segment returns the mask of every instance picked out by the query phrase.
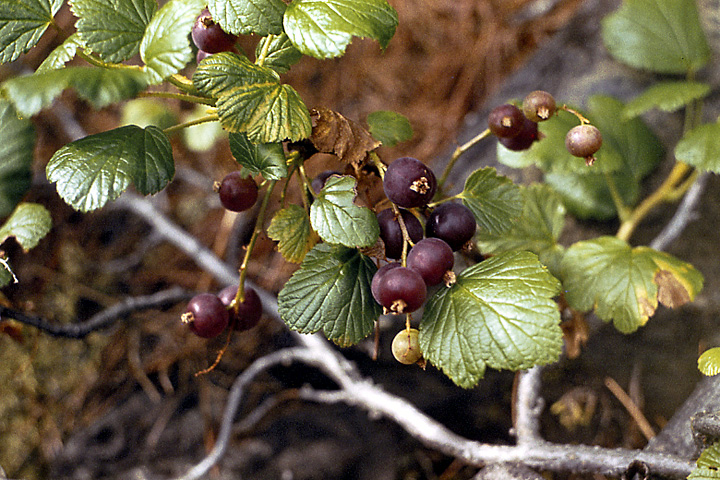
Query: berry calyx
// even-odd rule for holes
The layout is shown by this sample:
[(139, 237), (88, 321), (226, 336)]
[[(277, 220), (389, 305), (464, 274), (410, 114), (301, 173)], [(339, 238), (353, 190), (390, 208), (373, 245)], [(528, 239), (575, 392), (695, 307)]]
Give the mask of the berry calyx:
[(452, 248), (444, 241), (438, 238), (427, 238), (418, 242), (410, 251), (407, 256), (407, 266), (420, 274), (428, 287), (440, 284), (444, 279), (447, 272), (452, 270), (454, 263), (454, 257)]
[(557, 108), (554, 97), (549, 92), (538, 90), (530, 93), (526, 96), (523, 102), (522, 107), (523, 114), (530, 120), (534, 122), (538, 122), (547, 120), (556, 112)]
[(426, 236), (438, 238), (446, 242), (451, 248), (454, 251), (460, 250), (474, 235), (477, 227), (475, 218), (471, 210), (463, 204), (455, 203), (444, 203), (437, 206), (429, 216), (426, 225)]
[(238, 285), (232, 285), (225, 288), (218, 293), (218, 297), (221, 301), (229, 310), (230, 322), (233, 323), (233, 329), (241, 331), (251, 329), (259, 323), (262, 315), (262, 303), (256, 291), (248, 286), (244, 286), (244, 301), (233, 305), (232, 303), (235, 299), (238, 289)]
[(203, 51), (212, 54), (232, 50), (237, 40), (237, 36), (224, 31), (220, 25), (214, 22), (208, 9), (206, 7), (197, 18), (192, 28), (191, 34), (193, 41), (198, 48)]
[(499, 137), (498, 140), (502, 145), (510, 150), (517, 151), (521, 151), (529, 149), (535, 141), (539, 141), (540, 135), (537, 123), (525, 118), (519, 133), (512, 137)]
[(195, 296), (189, 301), (185, 313), (182, 314), (181, 319), (183, 322), (188, 324), (192, 332), (203, 338), (213, 338), (220, 334), (227, 326), (229, 322), (229, 316), (227, 308), (217, 296), (209, 293), (204, 293)]
[[(371, 290), (377, 302), (384, 307), (386, 311), (397, 314), (413, 312), (421, 307), (425, 301), (427, 293), (427, 289), (424, 281), (418, 272), (406, 267), (398, 266), (389, 269), (382, 273), (381, 277), (376, 283), (376, 288), (373, 289), (371, 283)], [(379, 269), (376, 275), (381, 272)]]
[(587, 165), (592, 165), (595, 160), (594, 155), (600, 148), (602, 144), (602, 136), (600, 132), (594, 125), (583, 124), (572, 128), (567, 134), (565, 140), (565, 145), (569, 153), (577, 157), (584, 158)]
[(391, 347), (392, 353), (396, 360), (403, 364), (410, 365), (418, 362), (423, 357), (419, 343), (419, 330), (412, 328), (400, 331), (394, 338)]
[[(400, 224), (398, 219), (392, 209), (386, 209), (377, 214), (377, 218), (380, 230), (380, 237), (383, 241), (385, 245), (385, 257), (392, 259), (396, 259), (401, 258), (404, 240)], [(411, 241), (414, 243), (422, 239), (424, 234), (422, 225), (418, 219), (409, 211), (400, 209), (400, 214), (405, 226)]]
[(421, 207), (428, 204), (436, 192), (437, 184), (435, 175), (427, 166), (417, 159), (410, 157), (401, 157), (390, 163), (384, 176), (383, 185), (385, 193), (388, 199), (400, 207), (409, 208)]
[(250, 208), (256, 203), (258, 196), (258, 187), (254, 180), (250, 177), (243, 177), (240, 171), (228, 173), (217, 186), (219, 196), (222, 206), (228, 210), (236, 212), (244, 211)]
[(517, 106), (510, 104), (505, 104), (494, 108), (490, 113), (488, 117), (488, 128), (494, 135), (500, 138), (510, 138), (519, 134), (522, 128), (525, 117)]

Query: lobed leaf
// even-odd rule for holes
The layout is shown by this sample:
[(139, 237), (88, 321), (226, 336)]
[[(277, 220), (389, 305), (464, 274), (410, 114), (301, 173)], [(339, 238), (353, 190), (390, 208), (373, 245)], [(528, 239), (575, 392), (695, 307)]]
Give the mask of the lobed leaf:
[(330, 176), (326, 182), (325, 186), (317, 196), (310, 209), (310, 218), (312, 227), (324, 241), (349, 247), (366, 247), (374, 245), (379, 236), (379, 227), (376, 216), (369, 208), (357, 206), (353, 202), (356, 195), (355, 187), (356, 181), (352, 176)]
[(492, 166), (474, 171), (467, 179), (463, 190), (458, 196), (468, 208), (472, 211), (481, 230), (493, 234), (500, 234), (508, 231), (522, 213), (522, 200), (519, 188), (506, 177), (497, 174), (496, 170)]
[(265, 54), (263, 66), (271, 69), (280, 74), (286, 73), (290, 68), (302, 58), (302, 53), (296, 49), (286, 34), (282, 33), (281, 35), (268, 36), (261, 39), (256, 48), (256, 58), (259, 58), (267, 44), (267, 50)]
[(270, 83), (278, 81), (278, 76), (273, 70), (252, 63), (246, 57), (230, 52), (221, 52), (203, 59), (193, 75), (193, 85), (203, 94), (216, 97), (232, 93), (234, 87), (260, 83)]
[(377, 40), (384, 49), (394, 34), (398, 21), (397, 11), (384, 0), (294, 0), (287, 8), (284, 18), (284, 30), (292, 42), (301, 53), (321, 59), (341, 56), (354, 36), (367, 37)]
[(603, 41), (609, 51), (616, 59), (633, 67), (661, 73), (683, 74), (696, 71), (703, 67), (709, 60), (711, 53), (700, 22), (696, 2), (692, 0), (624, 0), (620, 9), (603, 19), (601, 24)]
[(60, 45), (53, 50), (38, 67), (35, 73), (40, 73), (46, 71), (64, 68), (66, 63), (75, 57), (77, 51), (83, 44), (77, 33), (73, 33)]
[(54, 16), (63, 4), (63, 0), (2, 0), (0, 4), (0, 64), (14, 61), (22, 54), (31, 49), (38, 41), (47, 28), (53, 21)]
[(703, 276), (691, 265), (683, 262), (668, 254), (645, 247), (632, 248), (625, 242), (615, 237), (601, 237), (596, 239), (576, 243), (567, 249), (561, 263), (563, 283), (566, 298), (570, 306), (580, 311), (594, 310), (601, 319), (612, 322), (620, 332), (629, 333), (644, 325), (654, 313), (659, 303), (672, 308), (691, 302), (703, 287)]
[(371, 135), (385, 146), (391, 147), (403, 142), (411, 139), (413, 135), (413, 129), (407, 117), (401, 114), (391, 111), (386, 111), (383, 110), (370, 113), (367, 117), (367, 121)]
[(129, 59), (138, 53), (141, 41), (145, 33), (146, 28), (157, 9), (157, 2), (153, 0), (71, 0), (71, 6), (73, 13), (79, 18), (76, 23), (77, 33), (85, 46), (105, 61), (113, 63), (118, 63)]
[(686, 133), (683, 137), (676, 145), (674, 154), (677, 160), (684, 162), (701, 170), (720, 173), (720, 123), (713, 123), (711, 124), (704, 124)]
[(473, 388), (483, 376), (487, 367), (514, 370), (526, 369), (535, 365), (551, 363), (559, 357), (563, 344), (558, 305), (551, 299), (560, 291), (560, 284), (539, 262), (537, 256), (529, 252), (506, 252), (490, 258), (467, 269), (457, 276), (457, 282), (449, 288), (441, 289), (427, 301), (420, 326), (420, 344), (425, 358), (442, 370), (458, 385), (464, 388)]
[(717, 375), (720, 371), (720, 347), (714, 347), (703, 352), (698, 359), (698, 368), (703, 375), (710, 376)]
[(220, 24), (224, 31), (238, 35), (256, 34), (262, 36), (283, 34), (283, 16), (286, 6), (282, 0), (210, 0), (207, 5), (214, 21)]
[(296, 263), (302, 262), (307, 252), (314, 247), (317, 241), (317, 236), (312, 230), (310, 223), (310, 219), (305, 209), (298, 205), (291, 204), (291, 205), (276, 212), (268, 228), (267, 233), (270, 238), (278, 242), (278, 249), (285, 260)]
[(64, 146), (54, 154), (46, 168), (47, 177), (50, 182), (56, 182), (59, 195), (70, 205), (76, 209), (85, 212), (97, 209), (115, 199), (133, 183), (142, 194), (154, 194), (166, 186), (174, 175), (174, 166), (170, 142), (164, 133), (156, 127), (150, 125), (144, 129), (131, 125), (85, 137)]
[(309, 334), (322, 330), (326, 337), (343, 346), (347, 346), (357, 343), (371, 333), (375, 322), (382, 312), (380, 305), (373, 299), (370, 289), (371, 278), (377, 270), (373, 261), (356, 250), (337, 245), (319, 244), (307, 253), (299, 270), (294, 273), (278, 295), (278, 305), (280, 316), (290, 329)]
[(272, 180), (278, 180), (287, 176), (287, 168), (286, 159), (282, 143), (252, 144), (244, 133), (231, 133), (229, 136), (229, 141), (231, 152), (238, 163), (255, 175), (261, 174), (265, 179)]
[(35, 145), (35, 129), (30, 121), (19, 119), (15, 110), (11, 104), (4, 100), (0, 100), (0, 217), (5, 217), (11, 213), (30, 187), (32, 178), (33, 153)]
[(720, 442), (715, 441), (703, 451), (697, 461), (697, 468), (693, 469), (693, 470), (688, 477), (688, 480), (715, 480), (720, 479)]
[(625, 105), (623, 112), (623, 118), (628, 119), (635, 117), (656, 108), (668, 112), (674, 111), (696, 100), (706, 97), (710, 92), (710, 86), (706, 84), (692, 81), (664, 81), (656, 84), (650, 87)]
[(26, 252), (35, 247), (44, 236), (50, 231), (52, 224), (52, 220), (49, 212), (44, 206), (34, 203), (20, 203), (16, 208), (11, 215), (0, 228), (0, 243), (2, 243), (10, 237), (14, 237), (18, 243), (23, 249)]

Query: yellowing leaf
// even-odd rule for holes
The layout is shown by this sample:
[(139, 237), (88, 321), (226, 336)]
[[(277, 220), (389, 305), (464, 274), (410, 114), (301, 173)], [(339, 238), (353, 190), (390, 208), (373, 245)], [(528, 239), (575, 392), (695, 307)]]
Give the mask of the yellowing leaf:
[(312, 231), (308, 214), (300, 205), (290, 205), (289, 207), (279, 210), (273, 218), (267, 231), (268, 236), (272, 239), (278, 242), (278, 249), (283, 256), (288, 261), (298, 263), (302, 262), (306, 253), (317, 243), (317, 235)]
[(703, 375), (710, 376), (717, 375), (720, 371), (720, 346), (706, 350), (698, 359), (698, 368)]

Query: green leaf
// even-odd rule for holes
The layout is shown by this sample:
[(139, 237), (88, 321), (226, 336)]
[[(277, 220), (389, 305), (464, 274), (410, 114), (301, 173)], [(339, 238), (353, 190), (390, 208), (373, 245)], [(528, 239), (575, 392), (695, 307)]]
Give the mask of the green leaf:
[(398, 23), (397, 12), (384, 0), (294, 0), (287, 8), (284, 18), (284, 29), (296, 48), (304, 54), (313, 56), (320, 59), (341, 56), (354, 36), (374, 38), (385, 48), (394, 34)]
[(22, 116), (29, 117), (36, 114), (41, 110), (51, 105), (54, 99), (62, 93), (66, 88), (74, 88), (81, 98), (88, 101), (96, 108), (101, 108), (128, 98), (132, 98), (147, 87), (147, 78), (141, 71), (110, 68), (84, 67), (67, 67), (62, 69), (48, 70), (33, 74), (9, 79), (2, 84), (2, 90)]
[(224, 95), (232, 94), (235, 87), (259, 83), (270, 83), (279, 81), (277, 74), (271, 69), (253, 64), (247, 57), (230, 52), (221, 52), (202, 59), (192, 78), (193, 84), (201, 93), (211, 96), (218, 97)]
[(63, 0), (2, 0), (0, 4), (0, 63), (7, 63), (15, 60), (23, 53), (27, 52), (37, 43), (44, 32), (52, 22), (54, 16), (63, 4)]
[(375, 244), (379, 236), (379, 227), (376, 216), (369, 208), (357, 206), (353, 202), (356, 195), (355, 187), (356, 181), (352, 176), (330, 176), (310, 208), (310, 216), (312, 227), (325, 242), (340, 244), (350, 247), (367, 247)]
[[(222, 128), (219, 122), (213, 121), (199, 124), (183, 129), (182, 133), (185, 144), (191, 151), (198, 152), (206, 152), (212, 148), (218, 140), (227, 138), (228, 134)], [(196, 120), (207, 115), (207, 106), (198, 104), (183, 117), (183, 122), (187, 122)]]
[(675, 148), (675, 156), (677, 160), (682, 161), (701, 170), (720, 173), (720, 123), (711, 123), (702, 125), (686, 133), (683, 137), (677, 144)]
[(625, 0), (620, 9), (602, 20), (602, 32), (603, 40), (610, 53), (618, 60), (636, 68), (649, 70), (660, 73), (684, 74), (699, 70), (708, 62), (711, 53), (700, 22), (696, 3), (692, 0)]
[(0, 228), (0, 243), (2, 243), (10, 237), (14, 237), (18, 243), (23, 249), (26, 252), (35, 247), (44, 236), (50, 231), (52, 224), (50, 213), (44, 206), (34, 203), (20, 203), (11, 215)]
[(474, 171), (467, 179), (463, 191), (458, 196), (468, 208), (472, 211), (481, 230), (494, 234), (500, 234), (509, 230), (522, 212), (522, 200), (519, 188), (506, 177), (497, 174), (495, 168), (488, 167)]
[(526, 369), (535, 365), (551, 363), (559, 357), (563, 344), (558, 305), (551, 299), (560, 292), (560, 284), (539, 262), (537, 256), (529, 252), (509, 252), (492, 257), (465, 270), (457, 276), (457, 282), (449, 288), (441, 289), (427, 301), (420, 326), (420, 344), (425, 358), (443, 371), (458, 385), (464, 388), (473, 388), (484, 375), (486, 367), (515, 370)]
[(142, 128), (150, 125), (154, 125), (161, 129), (167, 128), (177, 123), (177, 119), (174, 113), (168, 107), (167, 103), (155, 98), (137, 98), (124, 103), (122, 106), (121, 125), (136, 125)]
[(248, 170), (254, 175), (261, 174), (265, 179), (272, 180), (278, 180), (287, 176), (287, 168), (286, 159), (282, 143), (252, 144), (244, 133), (231, 133), (229, 136), (229, 141), (231, 152), (238, 163)]
[(720, 371), (720, 346), (706, 350), (698, 359), (698, 368), (703, 375), (710, 376), (717, 375)]
[(0, 217), (5, 217), (11, 213), (30, 187), (32, 178), (33, 153), (35, 145), (35, 131), (31, 121), (19, 119), (14, 109), (10, 103), (4, 100), (0, 100)]
[(564, 226), (565, 208), (562, 203), (560, 196), (547, 185), (536, 184), (525, 187), (520, 187), (523, 198), (523, 211), (518, 221), (514, 223), (509, 231), (502, 233), (492, 233), (482, 230), (476, 235), (476, 242), (481, 252), (495, 255), (500, 253), (518, 250), (525, 250), (530, 251), (538, 255), (541, 262), (548, 267), (551, 273), (556, 276), (559, 274), (559, 264), (565, 249), (557, 242)]
[[(609, 220), (617, 217), (617, 211), (607, 184), (605, 175), (601, 173), (589, 175), (551, 173), (545, 175), (544, 181), (553, 188), (562, 198), (564, 204), (570, 213), (579, 218), (584, 219)], [(629, 206), (636, 203), (640, 194), (640, 188), (638, 183), (632, 176), (615, 174), (612, 177), (624, 203)]]
[(207, 5), (214, 21), (220, 24), (224, 31), (238, 35), (246, 35), (254, 33), (261, 36), (278, 35), (283, 32), (283, 16), (286, 6), (282, 0), (210, 0)]
[(54, 154), (47, 166), (46, 172), (49, 182), (56, 182), (59, 195), (70, 205), (78, 210), (86, 212), (102, 207), (109, 201), (116, 199), (132, 182), (141, 193), (146, 194), (156, 193), (166, 186), (174, 175), (174, 166), (170, 142), (164, 133), (156, 127), (150, 126), (144, 129), (131, 125), (86, 137), (64, 146)]
[(697, 461), (697, 468), (693, 469), (687, 480), (716, 480), (720, 479), (720, 442), (716, 441), (704, 450)]
[(615, 237), (601, 237), (596, 239), (576, 243), (567, 249), (561, 263), (563, 282), (566, 299), (570, 306), (580, 311), (588, 311), (594, 308), (597, 316), (605, 321), (612, 321), (620, 332), (629, 333), (644, 325), (654, 313), (659, 303), (672, 308), (691, 302), (703, 287), (703, 277), (693, 266), (677, 259), (668, 254), (645, 247), (632, 248), (625, 242)]
[(310, 219), (305, 209), (298, 205), (291, 204), (289, 207), (279, 210), (274, 216), (268, 228), (267, 233), (270, 238), (278, 242), (278, 249), (285, 260), (296, 263), (302, 262), (306, 254), (317, 243), (317, 238), (312, 229), (310, 223)]
[(355, 250), (336, 245), (320, 244), (308, 252), (299, 270), (295, 272), (278, 295), (278, 304), (280, 316), (290, 329), (309, 334), (322, 330), (326, 337), (343, 346), (347, 346), (357, 343), (371, 333), (375, 322), (382, 312), (381, 308), (373, 298), (370, 289), (371, 280), (377, 269), (372, 260)]
[(79, 18), (76, 24), (78, 34), (86, 46), (105, 61), (113, 63), (118, 63), (129, 59), (138, 53), (140, 44), (150, 20), (157, 9), (157, 2), (153, 0), (71, 0), (72, 11)]
[(18, 281), (9, 264), (8, 260), (0, 255), (0, 288), (4, 287), (12, 283), (17, 283)]
[(59, 46), (54, 49), (45, 59), (36, 70), (35, 74), (50, 70), (60, 69), (64, 67), (66, 63), (75, 57), (78, 48), (82, 46), (82, 43), (77, 33), (73, 33)]
[(193, 57), (188, 35), (196, 18), (205, 5), (205, 0), (170, 0), (161, 8), (157, 11), (148, 24), (140, 44), (139, 52), (143, 61), (151, 83), (156, 84), (161, 82), (166, 78), (180, 71)]
[(295, 48), (287, 35), (283, 33), (279, 35), (262, 38), (258, 44), (256, 50), (256, 58), (259, 58), (267, 43), (269, 43), (264, 61), (263, 66), (271, 69), (280, 74), (286, 73), (290, 68), (302, 58), (302, 53)]
[(688, 81), (667, 81), (655, 84), (626, 104), (623, 113), (623, 118), (628, 119), (635, 117), (656, 108), (668, 112), (675, 111), (693, 101), (706, 97), (710, 92), (710, 86), (703, 83)]
[(366, 119), (368, 124), (371, 135), (385, 146), (391, 147), (397, 144), (411, 139), (413, 135), (413, 129), (407, 117), (398, 113), (391, 111), (376, 111), (369, 114)]

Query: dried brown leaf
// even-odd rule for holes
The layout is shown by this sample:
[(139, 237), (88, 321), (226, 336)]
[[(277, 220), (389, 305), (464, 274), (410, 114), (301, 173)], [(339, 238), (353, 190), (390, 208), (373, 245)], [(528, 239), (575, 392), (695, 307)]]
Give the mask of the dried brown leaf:
[(318, 151), (324, 153), (330, 153), (336, 155), (339, 159), (352, 165), (357, 171), (365, 161), (369, 152), (379, 147), (381, 143), (373, 138), (367, 130), (357, 123), (334, 111), (324, 108), (311, 110), (311, 116), (313, 127), (310, 140)]

